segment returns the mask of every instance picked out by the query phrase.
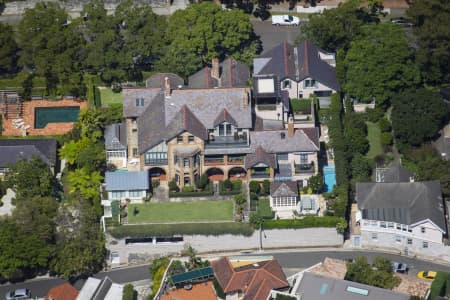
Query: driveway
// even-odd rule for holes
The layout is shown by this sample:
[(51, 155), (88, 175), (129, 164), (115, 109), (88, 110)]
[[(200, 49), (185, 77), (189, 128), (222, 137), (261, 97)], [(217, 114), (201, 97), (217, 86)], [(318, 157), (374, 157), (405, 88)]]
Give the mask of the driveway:
[(254, 19), (251, 21), (253, 25), (255, 33), (259, 36), (262, 42), (263, 46), (263, 53), (284, 41), (288, 41), (289, 43), (293, 44), (299, 33), (301, 29), (302, 25), (298, 26), (275, 26), (271, 24), (271, 20), (270, 18), (264, 22), (259, 19)]
[(9, 215), (13, 214), (12, 213), (12, 210), (16, 207), (11, 204), (11, 199), (15, 197), (15, 193), (13, 190), (9, 189), (7, 189), (7, 193), (2, 197), (3, 206), (0, 207), (0, 216)]

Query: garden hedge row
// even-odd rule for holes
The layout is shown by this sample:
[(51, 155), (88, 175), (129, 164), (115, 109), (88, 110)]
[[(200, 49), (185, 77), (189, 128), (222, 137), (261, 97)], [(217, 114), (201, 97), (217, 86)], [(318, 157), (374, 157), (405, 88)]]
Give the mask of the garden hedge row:
[(309, 217), (306, 217), (302, 219), (291, 219), (269, 220), (264, 222), (264, 229), (296, 229), (305, 228), (326, 227), (335, 227), (339, 223), (345, 222), (346, 221), (342, 218), (334, 216), (326, 216), (320, 217), (313, 216)]
[(135, 237), (167, 236), (180, 235), (215, 235), (213, 236), (228, 234), (236, 235), (251, 236), (254, 230), (248, 223), (229, 222), (227, 223), (194, 223), (172, 224), (156, 224), (134, 225), (123, 225), (118, 227), (112, 228), (108, 230), (112, 236), (116, 238)]
[(241, 193), (242, 191), (242, 181), (238, 180), (236, 181), (232, 181), (232, 186), (233, 184), (232, 190), (227, 191), (224, 186), (224, 182), (222, 181), (219, 182), (219, 194), (222, 195), (236, 195)]
[(177, 197), (197, 197), (210, 196), (214, 194), (215, 193), (211, 190), (207, 190), (208, 191), (185, 192), (169, 192), (169, 196), (170, 198)]

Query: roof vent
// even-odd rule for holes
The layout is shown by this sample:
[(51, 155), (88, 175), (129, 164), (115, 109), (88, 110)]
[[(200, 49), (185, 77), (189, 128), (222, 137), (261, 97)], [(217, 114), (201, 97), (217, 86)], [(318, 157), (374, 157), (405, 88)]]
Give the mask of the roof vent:
[(257, 267), (258, 269), (259, 265), (258, 263), (254, 263), (253, 265), (256, 269)]
[(285, 139), (285, 134), (286, 133), (282, 132), (280, 134), (281, 139)]

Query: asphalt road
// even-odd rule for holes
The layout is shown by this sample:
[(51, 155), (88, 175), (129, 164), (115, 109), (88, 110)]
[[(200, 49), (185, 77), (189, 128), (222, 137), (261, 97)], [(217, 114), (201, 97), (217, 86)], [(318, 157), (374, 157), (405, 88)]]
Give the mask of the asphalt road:
[[(341, 259), (350, 258), (354, 258), (358, 256), (366, 256), (370, 262), (375, 256), (382, 256), (394, 261), (408, 264), (410, 268), (409, 274), (413, 276), (420, 270), (428, 270), (445, 271), (450, 272), (450, 266), (416, 260), (409, 258), (397, 255), (364, 251), (330, 250), (322, 251), (317, 249), (309, 251), (276, 253), (274, 252), (265, 252), (261, 255), (273, 255), (279, 262), (288, 276), (302, 269), (304, 269), (322, 261), (326, 257)], [(137, 281), (149, 279), (149, 269), (147, 264), (142, 266), (132, 267), (97, 273), (94, 277), (101, 278), (108, 276), (115, 282), (122, 283)], [(46, 278), (44, 279), (37, 279), (11, 285), (4, 285), (0, 286), (0, 296), (5, 295), (7, 291), (19, 288), (29, 288), (32, 292), (33, 296), (43, 297), (52, 287), (65, 282), (63, 279)], [(77, 289), (81, 289), (84, 280), (80, 280), (73, 284)]]
[(297, 37), (302, 25), (298, 26), (275, 26), (271, 24), (271, 20), (269, 19), (265, 21), (258, 20), (253, 20), (251, 21), (253, 25), (255, 33), (259, 36), (262, 42), (263, 46), (263, 52), (269, 50), (284, 41), (287, 41), (292, 44)]

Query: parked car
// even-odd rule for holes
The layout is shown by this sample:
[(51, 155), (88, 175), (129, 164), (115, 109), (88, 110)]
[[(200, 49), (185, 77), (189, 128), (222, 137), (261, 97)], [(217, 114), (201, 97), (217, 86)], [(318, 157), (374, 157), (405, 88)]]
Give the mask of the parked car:
[(398, 17), (400, 18), (392, 18), (391, 21), (392, 23), (408, 27), (413, 27), (413, 25), (412, 21), (403, 17)]
[(287, 26), (291, 25), (298, 26), (300, 23), (300, 21), (298, 17), (287, 15), (273, 15), (272, 18), (272, 25), (282, 25)]
[(436, 277), (437, 273), (438, 272), (432, 271), (420, 271), (417, 275), (418, 278), (425, 279), (434, 279)]
[(19, 300), (27, 299), (31, 299), (31, 293), (29, 289), (17, 289), (14, 291), (10, 291), (6, 293), (6, 300), (14, 300), (21, 299)]
[(402, 273), (407, 273), (408, 269), (408, 268), (407, 264), (395, 262), (392, 262), (392, 270), (393, 272)]

